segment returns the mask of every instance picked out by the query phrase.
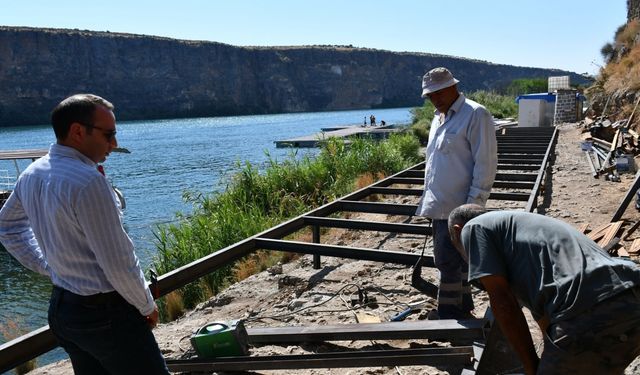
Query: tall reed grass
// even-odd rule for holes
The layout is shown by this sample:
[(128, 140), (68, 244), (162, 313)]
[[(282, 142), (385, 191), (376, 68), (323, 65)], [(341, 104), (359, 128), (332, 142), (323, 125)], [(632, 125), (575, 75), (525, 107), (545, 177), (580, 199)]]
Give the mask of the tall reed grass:
[[(399, 134), (381, 142), (359, 139), (355, 139), (349, 144), (337, 139), (331, 139), (323, 145), (319, 154), (316, 158), (291, 156), (280, 162), (271, 157), (263, 171), (248, 162), (239, 166), (239, 172), (233, 177), (225, 192), (191, 196), (186, 197), (195, 205), (193, 215), (181, 217), (179, 223), (160, 227), (156, 231), (157, 255), (152, 265), (160, 275), (168, 272), (267, 229), (283, 221), (326, 203), (353, 190), (358, 177), (365, 174), (379, 178), (396, 172), (415, 164), (420, 160), (418, 139), (409, 134)], [(238, 278), (247, 277), (247, 266), (235, 267), (230, 264), (179, 290), (185, 308), (192, 308), (211, 294), (215, 294)], [(161, 310), (165, 310), (167, 301), (160, 302)]]

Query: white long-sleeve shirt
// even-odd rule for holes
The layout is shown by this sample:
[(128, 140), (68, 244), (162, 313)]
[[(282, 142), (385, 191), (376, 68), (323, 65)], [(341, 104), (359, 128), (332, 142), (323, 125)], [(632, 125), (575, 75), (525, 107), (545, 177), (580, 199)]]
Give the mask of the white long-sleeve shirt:
[(52, 144), (48, 154), (31, 164), (20, 176), (14, 190), (0, 211), (0, 241), (11, 254), (24, 266), (34, 271), (50, 277), (54, 285), (80, 295), (89, 295), (109, 292), (115, 290), (145, 316), (153, 312), (155, 305), (130, 239), (123, 228), (115, 195), (107, 180), (96, 169), (95, 163), (75, 149), (57, 144)]
[(441, 123), (441, 114), (436, 110), (431, 126), (426, 154), (424, 192), (419, 204), (416, 214), (434, 219), (447, 219), (450, 212), (455, 208), (466, 203), (473, 203), (484, 205), (489, 196), (495, 178), (497, 166), (497, 146), (494, 123), (491, 114), (481, 105), (460, 95), (452, 105)]

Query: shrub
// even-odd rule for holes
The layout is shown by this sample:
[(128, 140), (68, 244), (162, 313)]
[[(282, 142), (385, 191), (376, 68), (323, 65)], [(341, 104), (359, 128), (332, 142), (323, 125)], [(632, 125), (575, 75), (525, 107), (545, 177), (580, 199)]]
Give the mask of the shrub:
[(493, 116), (499, 119), (506, 118), (513, 118), (517, 117), (518, 110), (518, 106), (513, 96), (501, 95), (494, 92), (481, 91), (477, 91), (468, 95), (469, 98), (485, 106)]

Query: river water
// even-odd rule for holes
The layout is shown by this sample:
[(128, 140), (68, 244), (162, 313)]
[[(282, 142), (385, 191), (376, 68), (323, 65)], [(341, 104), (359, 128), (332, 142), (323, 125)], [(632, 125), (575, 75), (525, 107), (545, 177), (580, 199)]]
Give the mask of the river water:
[[(136, 247), (136, 252), (144, 268), (148, 267), (154, 256), (154, 229), (159, 225), (175, 220), (176, 213), (189, 213), (191, 208), (182, 198), (184, 191), (205, 193), (224, 190), (231, 176), (238, 168), (238, 163), (248, 162), (261, 167), (271, 157), (281, 161), (293, 152), (300, 156), (308, 153), (315, 154), (316, 149), (276, 149), (273, 141), (312, 134), (324, 127), (362, 124), (365, 117), (374, 114), (379, 124), (382, 119), (388, 124), (404, 124), (411, 121), (410, 108), (394, 109), (225, 117), (125, 122), (117, 123), (119, 146), (130, 150), (130, 154), (112, 153), (104, 165), (107, 176), (126, 196), (125, 226)], [(1, 333), (2, 325), (11, 320), (29, 330), (46, 325), (46, 313), (51, 285), (49, 280), (25, 269), (4, 250), (0, 248), (0, 343), (5, 342)], [(0, 150), (48, 148), (55, 139), (51, 127), (44, 126), (0, 128)], [(64, 358), (64, 351), (57, 349), (39, 358), (39, 365)], [(0, 178), (3, 174), (16, 175), (16, 168), (12, 162), (0, 161)], [(21, 171), (28, 165), (29, 161), (21, 161), (18, 166)]]

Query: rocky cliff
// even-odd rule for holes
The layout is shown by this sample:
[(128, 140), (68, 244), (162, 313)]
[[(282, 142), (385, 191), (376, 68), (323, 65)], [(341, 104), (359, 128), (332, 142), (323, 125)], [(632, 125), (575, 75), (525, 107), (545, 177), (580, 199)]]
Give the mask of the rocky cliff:
[(514, 79), (570, 74), (573, 82), (584, 82), (581, 76), (564, 71), (493, 64), (488, 62), (433, 54), (401, 53), (344, 46), (318, 46), (253, 48), (239, 47), (213, 42), (179, 40), (147, 36), (75, 30), (0, 27), (0, 126), (6, 126), (48, 123), (49, 112), (61, 99), (73, 93), (90, 92), (103, 96), (115, 104), (119, 120), (150, 119), (372, 108), (422, 105), (420, 93), (421, 75), (434, 66), (448, 66), (461, 81), (461, 89), (467, 91), (496, 88)]
[(627, 21), (630, 21), (634, 19), (640, 19), (640, 0), (627, 0), (627, 11), (628, 9), (627, 17)]

